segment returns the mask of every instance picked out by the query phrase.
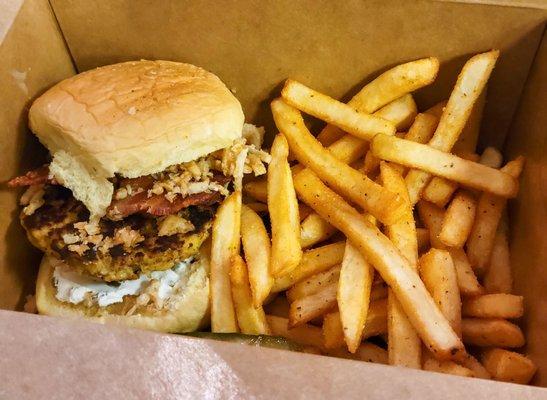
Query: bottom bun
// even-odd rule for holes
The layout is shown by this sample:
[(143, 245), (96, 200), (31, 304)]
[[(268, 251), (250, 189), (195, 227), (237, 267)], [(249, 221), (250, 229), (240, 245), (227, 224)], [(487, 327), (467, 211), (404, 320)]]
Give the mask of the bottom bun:
[(187, 284), (171, 301), (173, 307), (156, 310), (149, 308), (140, 308), (131, 315), (125, 315), (130, 306), (129, 301), (134, 302), (134, 296), (126, 296), (123, 302), (110, 305), (106, 307), (100, 307), (96, 305), (89, 307), (83, 304), (76, 304), (60, 301), (56, 298), (57, 289), (54, 285), (53, 273), (56, 265), (59, 261), (48, 256), (43, 257), (37, 279), (36, 296), (36, 303), (39, 313), (44, 315), (74, 318), (83, 318), (97, 323), (122, 325), (130, 327), (169, 333), (178, 333), (195, 331), (207, 325), (209, 321), (209, 281), (208, 277), (209, 267), (208, 260), (202, 256), (199, 263), (193, 264), (188, 276)]

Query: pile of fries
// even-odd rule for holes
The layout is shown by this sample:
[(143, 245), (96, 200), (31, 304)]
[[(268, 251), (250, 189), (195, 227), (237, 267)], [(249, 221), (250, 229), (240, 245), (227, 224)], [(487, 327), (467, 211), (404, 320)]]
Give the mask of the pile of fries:
[[(537, 369), (530, 359), (512, 350), (526, 344), (522, 331), (512, 320), (523, 316), (523, 298), (513, 294), (505, 208), (507, 200), (516, 196), (524, 160), (521, 156), (502, 165), (502, 155), (494, 147), (475, 153), (487, 82), (499, 55), (496, 50), (473, 56), (464, 66), (448, 99), (419, 114), (411, 93), (435, 81), (440, 64), (436, 58), (427, 58), (395, 66), (369, 83), (346, 104), (292, 80), (287, 80), (279, 98), (270, 105), (279, 133), (273, 142), (267, 180), (248, 182), (243, 193), (235, 192), (220, 207), (213, 227), (211, 269), (212, 331), (283, 336), (301, 344), (309, 352), (459, 375), (523, 383), (528, 383)], [(305, 125), (302, 112), (328, 123), (315, 138)]]

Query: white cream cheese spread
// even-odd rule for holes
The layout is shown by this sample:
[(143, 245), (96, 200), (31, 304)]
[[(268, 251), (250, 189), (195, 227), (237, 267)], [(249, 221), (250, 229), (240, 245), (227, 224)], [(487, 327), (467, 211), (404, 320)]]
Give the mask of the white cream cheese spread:
[(148, 285), (152, 280), (156, 280), (158, 283), (156, 296), (162, 300), (168, 299), (178, 285), (176, 284), (180, 281), (187, 275), (194, 260), (192, 257), (176, 264), (173, 268), (163, 271), (154, 271), (148, 274), (142, 274), (139, 278), (132, 280), (126, 280), (115, 283), (105, 282), (90, 276), (81, 275), (62, 266), (57, 266), (54, 271), (53, 276), (55, 286), (57, 290), (56, 297), (59, 301), (68, 302), (74, 304), (78, 304), (84, 301), (88, 293), (99, 306), (104, 307), (116, 303), (122, 302), (124, 297), (129, 295), (138, 296)]

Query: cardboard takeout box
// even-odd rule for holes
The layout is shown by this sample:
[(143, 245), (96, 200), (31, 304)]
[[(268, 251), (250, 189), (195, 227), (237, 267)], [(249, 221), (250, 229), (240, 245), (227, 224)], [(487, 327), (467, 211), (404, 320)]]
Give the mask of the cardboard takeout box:
[[(290, 76), (334, 97), (347, 99), (365, 82), (397, 63), (434, 55), (443, 62), (437, 81), (414, 96), (422, 110), (447, 96), (463, 63), (472, 55), (495, 47), (502, 53), (489, 84), (480, 144), (501, 147), (508, 158), (522, 153), (527, 159), (518, 199), (510, 203), (512, 261), (516, 293), (525, 295), (525, 316), (520, 323), (527, 335), (526, 353), (540, 366), (534, 384), (547, 387), (547, 272), (543, 269), (547, 262), (547, 131), (547, 37), (544, 32), (546, 15), (540, 1), (525, 9), (532, 2), (507, 0), (505, 6), (426, 1), (272, 1), (148, 1), (0, 0), (0, 182), (41, 164), (47, 154), (27, 129), (27, 110), (33, 99), (59, 80), (99, 65), (142, 58), (183, 61), (199, 65), (219, 75), (242, 102), (248, 121), (265, 126), (271, 136), (274, 132), (268, 101), (278, 94), (281, 82)], [(0, 311), (0, 398), (103, 398), (107, 395), (125, 398), (309, 397), (410, 398), (547, 398), (545, 389), (448, 376), (352, 361), (116, 328), (19, 313), (27, 295), (32, 292), (40, 254), (27, 241), (18, 220), (18, 192), (0, 187), (0, 309), (15, 311)]]

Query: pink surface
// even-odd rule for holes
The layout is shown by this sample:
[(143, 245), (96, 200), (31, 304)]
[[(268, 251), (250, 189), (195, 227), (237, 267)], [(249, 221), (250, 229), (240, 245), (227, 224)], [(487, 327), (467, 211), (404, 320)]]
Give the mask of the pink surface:
[(483, 380), (441, 376), (437, 374), (292, 352), (258, 348), (242, 345), (98, 325), (82, 321), (70, 321), (9, 311), (0, 311), (0, 399), (146, 399), (289, 398), (339, 398), (343, 392), (344, 398), (377, 399), (448, 399), (465, 398), (471, 391), (474, 399), (547, 398), (547, 389), (488, 382)]

